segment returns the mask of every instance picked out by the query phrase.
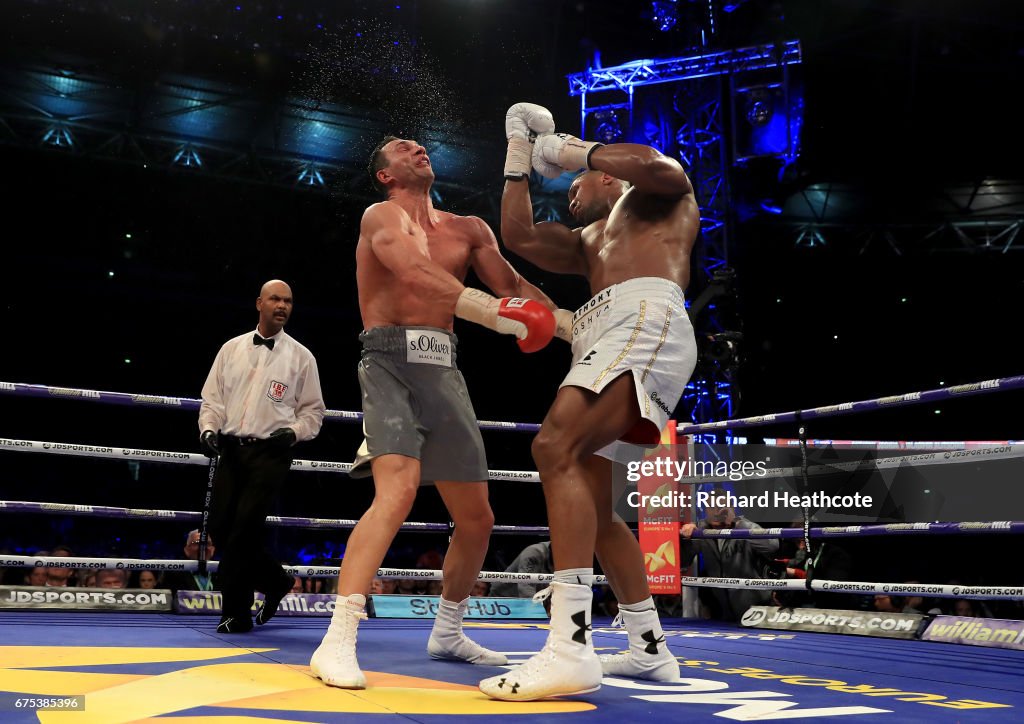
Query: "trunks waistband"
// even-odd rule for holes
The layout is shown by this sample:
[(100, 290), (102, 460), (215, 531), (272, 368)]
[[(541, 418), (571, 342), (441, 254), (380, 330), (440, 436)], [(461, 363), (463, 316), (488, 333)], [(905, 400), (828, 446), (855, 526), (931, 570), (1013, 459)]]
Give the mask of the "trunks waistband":
[(642, 296), (655, 292), (661, 295), (678, 297), (678, 303), (683, 304), (683, 291), (675, 282), (661, 277), (640, 277), (612, 285), (598, 292), (594, 296), (575, 311), (573, 315), (573, 322), (605, 304), (614, 303), (615, 299), (633, 295)]
[(458, 337), (447, 329), (425, 326), (387, 326), (373, 328), (364, 331), (359, 335), (364, 355), (370, 353), (383, 354), (399, 361), (407, 361), (411, 352), (421, 353), (420, 355), (439, 355), (443, 358), (451, 358), (451, 366), (454, 366)]

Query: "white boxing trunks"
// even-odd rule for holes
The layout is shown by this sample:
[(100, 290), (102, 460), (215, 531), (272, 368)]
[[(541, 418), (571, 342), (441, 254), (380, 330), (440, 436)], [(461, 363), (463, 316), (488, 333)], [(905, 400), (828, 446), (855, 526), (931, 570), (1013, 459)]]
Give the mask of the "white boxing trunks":
[[(642, 276), (603, 289), (573, 314), (572, 367), (560, 387), (575, 386), (599, 393), (611, 382), (627, 371), (633, 374), (640, 415), (662, 430), (684, 391), (697, 362), (696, 340), (684, 304), (683, 292), (677, 284), (664, 278)], [(614, 460), (617, 448), (625, 443), (615, 442), (595, 453)]]

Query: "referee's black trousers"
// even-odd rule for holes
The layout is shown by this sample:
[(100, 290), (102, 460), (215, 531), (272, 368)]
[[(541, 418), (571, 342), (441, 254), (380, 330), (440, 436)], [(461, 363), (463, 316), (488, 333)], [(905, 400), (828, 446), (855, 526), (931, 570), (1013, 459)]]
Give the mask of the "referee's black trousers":
[(223, 596), (222, 611), (224, 616), (249, 617), (254, 600), (254, 591), (278, 593), (292, 582), (292, 577), (283, 570), (280, 559), (269, 550), (266, 518), (275, 499), (284, 485), (293, 458), (291, 448), (279, 448), (263, 441), (243, 441), (222, 435), (222, 449), (214, 484), (209, 530), (219, 554), (219, 578)]

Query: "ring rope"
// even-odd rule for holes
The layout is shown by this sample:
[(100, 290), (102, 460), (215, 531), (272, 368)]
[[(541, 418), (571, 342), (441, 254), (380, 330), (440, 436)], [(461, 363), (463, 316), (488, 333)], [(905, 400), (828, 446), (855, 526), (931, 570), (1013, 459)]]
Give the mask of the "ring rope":
[[(1024, 374), (929, 390), (823, 406), (808, 409), (700, 424), (679, 424), (676, 431), (683, 434), (749, 427), (795, 421), (799, 414), (804, 419), (835, 416), (939, 401), (960, 397), (1024, 388)], [(202, 400), (196, 399), (144, 394), (135, 394), (6, 382), (0, 382), (0, 392), (22, 396), (71, 399), (75, 399), (112, 404), (151, 407), (176, 407), (180, 409), (198, 410)], [(540, 424), (496, 421), (477, 421), (481, 429), (512, 430), (535, 433), (540, 428)], [(325, 418), (356, 422), (362, 421), (362, 412), (326, 410)]]
[[(201, 520), (201, 513), (194, 511), (183, 511), (116, 507), (96, 505), (0, 500), (0, 512), (25, 513), (41, 513), (141, 520), (155, 520), (195, 522)], [(309, 518), (286, 516), (267, 516), (266, 521), (269, 525), (283, 527), (345, 529), (354, 528), (358, 520), (346, 519)], [(500, 534), (547, 534), (550, 530), (545, 526), (529, 526), (495, 525), (491, 531)], [(447, 533), (451, 528), (446, 523), (406, 522), (400, 528), (406, 531), (435, 531)]]
[(1024, 375), (1005, 378), (999, 378), (973, 383), (904, 394), (830, 405), (807, 409), (700, 424), (680, 424), (677, 428), (677, 433), (684, 434), (741, 428), (795, 421), (835, 416), (941, 401), (954, 398), (1024, 388)]
[[(20, 452), (66, 455), (84, 457), (173, 463), (208, 466), (210, 460), (203, 454), (195, 453), (164, 451), (69, 443), (0, 438), (0, 450), (9, 450)], [(349, 473), (354, 465), (350, 463), (296, 459), (292, 462), (291, 469), (306, 472), (326, 472)], [(541, 482), (538, 473), (530, 471), (488, 470), (489, 479), (498, 481)]]
[[(109, 404), (142, 407), (174, 408), (196, 411), (200, 409), (201, 399), (145, 394), (137, 394), (7, 382), (0, 382), (0, 392), (20, 396), (65, 399), (75, 399)], [(481, 429), (508, 430), (534, 432), (540, 429), (540, 424), (479, 420), (478, 424)], [(363, 416), (361, 412), (349, 411), (325, 410), (325, 418), (331, 420), (339, 420), (356, 423), (361, 421)]]
[(842, 593), (871, 594), (918, 595), (941, 598), (1004, 599), (1011, 600), (1024, 599), (1024, 586), (973, 586), (938, 584), (901, 584), (843, 581), (816, 579), (807, 584), (803, 579), (753, 579), (681, 577), (683, 586), (731, 589), (780, 590), (805, 590), (809, 588), (816, 591)]
[[(1024, 586), (973, 586), (938, 584), (901, 584), (837, 581), (818, 579), (811, 582), (810, 589), (825, 592), (871, 594), (919, 595), (943, 598), (1004, 599), (1024, 599)], [(0, 567), (30, 567), (107, 569), (197, 571), (199, 562), (194, 560), (162, 560), (42, 556), (7, 556), (0, 559)], [(805, 581), (797, 579), (756, 579), (681, 577), (681, 582), (684, 586), (751, 590), (806, 590)], [(482, 581), (495, 582), (547, 583), (553, 580), (553, 574), (542, 574), (482, 571), (477, 578)], [(443, 580), (443, 574), (441, 570), (382, 568), (377, 570), (376, 577), (384, 579), (400, 579)], [(335, 566), (284, 565), (284, 571), (302, 577), (323, 577), (335, 575), (341, 570)], [(597, 575), (594, 584), (607, 584), (607, 577)], [(217, 571), (218, 561), (208, 561), (210, 571)]]
[[(209, 460), (204, 454), (44, 441), (0, 438), (0, 450), (85, 457), (198, 465), (209, 465)], [(806, 472), (813, 475), (861, 471), (938, 463), (976, 462), (979, 457), (988, 460), (1011, 458), (1024, 456), (1024, 443), (1011, 444), (965, 450), (937, 451), (858, 461), (839, 462), (810, 466)], [(299, 471), (349, 473), (353, 467), (351, 463), (297, 459), (292, 462), (291, 469)], [(488, 470), (489, 480), (538, 483), (541, 479), (536, 471)], [(727, 476), (683, 477), (676, 482), (682, 484), (698, 484), (736, 481)], [(804, 473), (802, 466), (790, 468), (766, 468), (764, 477), (786, 477)]]
[[(939, 535), (1006, 534), (1024, 533), (1024, 521), (989, 521), (979, 522), (903, 523), (823, 527), (810, 529), (811, 538), (830, 538), (933, 534)], [(200, 512), (131, 508), (95, 505), (8, 500), (0, 500), (0, 512), (72, 515), (142, 520), (198, 521)], [(756, 529), (694, 529), (691, 538), (783, 539), (804, 537), (802, 528), (770, 528), (757, 530)], [(318, 528), (353, 528), (358, 521), (351, 519), (332, 519), (283, 516), (266, 516), (267, 524), (283, 527)], [(493, 532), (503, 534), (548, 534), (549, 528), (545, 526), (494, 525)], [(407, 522), (402, 525), (402, 530), (448, 532), (449, 525), (442, 523)]]
[[(199, 562), (195, 560), (137, 559), (49, 556), (0, 556), (0, 567), (13, 567), (32, 568), (36, 567), (57, 568), (119, 569), (130, 570), (165, 570), (194, 572), (198, 570)], [(488, 582), (548, 583), (554, 579), (554, 575), (497, 571), (481, 571), (476, 579)], [(375, 577), (383, 579), (400, 579), (443, 580), (443, 571), (434, 569), (379, 568)], [(336, 576), (341, 568), (337, 566), (286, 565), (282, 568), (288, 573), (302, 577), (319, 577)], [(594, 584), (607, 584), (607, 576), (594, 575)], [(208, 570), (216, 572), (219, 561), (207, 561)]]

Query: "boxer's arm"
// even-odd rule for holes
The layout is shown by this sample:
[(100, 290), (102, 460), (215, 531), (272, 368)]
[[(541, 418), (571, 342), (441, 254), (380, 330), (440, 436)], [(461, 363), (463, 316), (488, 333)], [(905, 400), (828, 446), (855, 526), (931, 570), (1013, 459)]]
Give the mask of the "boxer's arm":
[(519, 297), (537, 300), (552, 310), (557, 308), (553, 301), (538, 288), (521, 276), (501, 254), (495, 237), (489, 226), (479, 218), (470, 218), (469, 222), (475, 224), (474, 244), (471, 254), (471, 266), (481, 281), (498, 296)]
[(616, 178), (627, 181), (640, 193), (672, 198), (681, 197), (694, 192), (691, 183), (680, 163), (647, 145), (627, 143), (616, 143), (602, 146), (593, 150), (589, 157), (589, 164), (591, 169), (604, 172)]
[(525, 178), (521, 180), (510, 180), (506, 182), (502, 198), (501, 219), (501, 232), (502, 240), (508, 249), (544, 270), (556, 273), (586, 275), (587, 267), (581, 244), (581, 229), (572, 230), (557, 222), (544, 222), (534, 225), (532, 204), (528, 182)]
[(414, 237), (402, 228), (402, 218), (398, 211), (385, 202), (370, 207), (364, 214), (361, 224), (361, 235), (368, 239), (375, 257), (403, 284), (415, 291), (417, 295), (453, 310), (460, 295), (465, 288), (459, 280), (429, 258), (415, 242)]

